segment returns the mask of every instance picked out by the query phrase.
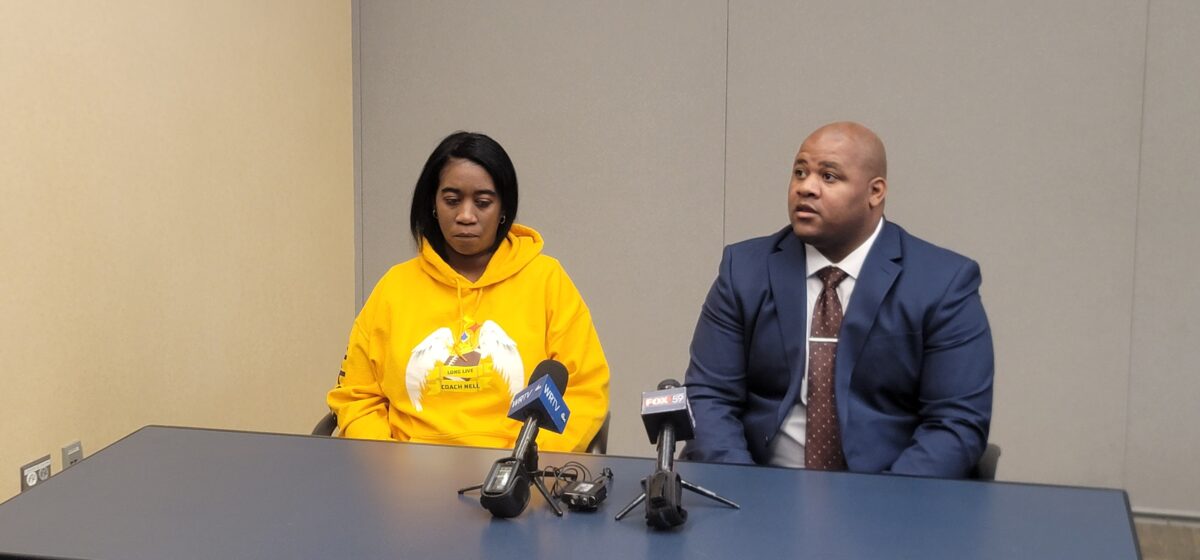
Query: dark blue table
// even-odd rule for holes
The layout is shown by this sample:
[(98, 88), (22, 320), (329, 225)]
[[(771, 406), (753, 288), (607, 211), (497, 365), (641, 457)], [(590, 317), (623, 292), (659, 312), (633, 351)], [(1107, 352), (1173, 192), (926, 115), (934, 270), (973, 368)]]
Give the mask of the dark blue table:
[(675, 532), (657, 532), (646, 527), (640, 507), (620, 523), (613, 515), (640, 491), (638, 481), (655, 468), (652, 459), (542, 453), (542, 466), (581, 461), (595, 472), (608, 465), (615, 473), (615, 485), (598, 513), (568, 512), (558, 519), (535, 492), (528, 510), (514, 520), (493, 519), (473, 495), (457, 496), (457, 488), (480, 482), (491, 463), (505, 451), (272, 434), (151, 426), (135, 432), (70, 469), (0, 505), (0, 555), (102, 559), (339, 558), (437, 559), (623, 558), (700, 559), (776, 558), (867, 559), (1131, 559), (1139, 557), (1126, 494), (1120, 490), (914, 478), (678, 462), (677, 468), (685, 478), (742, 504), (742, 510), (731, 509), (688, 492), (683, 496), (690, 520)]

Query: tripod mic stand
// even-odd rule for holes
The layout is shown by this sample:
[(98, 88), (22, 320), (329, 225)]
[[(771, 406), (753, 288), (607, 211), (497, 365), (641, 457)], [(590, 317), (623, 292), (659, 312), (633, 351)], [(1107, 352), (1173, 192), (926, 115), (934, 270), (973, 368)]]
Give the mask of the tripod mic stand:
[(526, 508), (530, 495), (529, 485), (535, 485), (558, 517), (563, 516), (563, 512), (552, 498), (542, 479), (546, 474), (539, 469), (537, 446), (534, 442), (527, 449), (523, 458), (515, 457), (506, 457), (496, 461), (482, 484), (462, 488), (457, 491), (459, 495), (476, 490), (481, 490), (480, 504), (497, 517), (516, 517)]
[(740, 509), (739, 505), (709, 490), (684, 480), (673, 468), (675, 438), (673, 425), (665, 424), (659, 439), (659, 459), (655, 472), (641, 481), (643, 492), (635, 498), (616, 515), (615, 520), (620, 521), (642, 502), (646, 501), (646, 514), (647, 524), (659, 529), (667, 529), (684, 524), (687, 518), (687, 512), (682, 506), (682, 490), (686, 489), (692, 492), (736, 509)]

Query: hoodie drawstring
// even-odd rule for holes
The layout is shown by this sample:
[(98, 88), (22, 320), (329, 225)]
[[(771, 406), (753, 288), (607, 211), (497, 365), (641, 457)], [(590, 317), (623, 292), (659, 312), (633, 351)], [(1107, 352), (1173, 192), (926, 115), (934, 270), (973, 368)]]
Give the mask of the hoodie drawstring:
[[(467, 317), (464, 307), (462, 293), (462, 287), (460, 282), (456, 277), (455, 281), (456, 293), (459, 310), (459, 316), (461, 322)], [(476, 314), (481, 306), (481, 304), (483, 289), (478, 287), (476, 301), (474, 306)]]

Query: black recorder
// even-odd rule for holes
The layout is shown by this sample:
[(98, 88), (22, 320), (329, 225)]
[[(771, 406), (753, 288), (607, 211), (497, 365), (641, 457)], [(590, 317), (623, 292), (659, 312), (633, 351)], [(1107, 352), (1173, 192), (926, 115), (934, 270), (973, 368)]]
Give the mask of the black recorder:
[(516, 517), (526, 508), (531, 494), (530, 487), (532, 482), (529, 473), (538, 470), (535, 463), (532, 470), (520, 458), (508, 457), (496, 461), (491, 468), (481, 489), (481, 504), (498, 517)]
[(595, 511), (606, 498), (612, 479), (612, 472), (606, 468), (601, 476), (594, 480), (576, 480), (567, 485), (561, 494), (561, 498), (571, 511)]

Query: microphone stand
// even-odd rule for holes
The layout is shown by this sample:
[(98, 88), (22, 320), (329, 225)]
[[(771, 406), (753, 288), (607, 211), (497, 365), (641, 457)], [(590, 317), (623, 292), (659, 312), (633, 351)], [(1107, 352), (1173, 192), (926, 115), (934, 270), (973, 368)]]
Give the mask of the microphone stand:
[(666, 529), (680, 525), (686, 521), (687, 513), (681, 504), (681, 488), (687, 490), (736, 509), (741, 509), (738, 504), (709, 490), (689, 482), (676, 473), (673, 467), (675, 444), (674, 426), (668, 423), (664, 426), (658, 442), (658, 461), (655, 472), (641, 481), (643, 492), (635, 498), (616, 515), (615, 520), (620, 521), (647, 498), (649, 489), (655, 494), (647, 504), (647, 523), (659, 529)]
[[(499, 462), (514, 458), (519, 460), (514, 476), (518, 484), (522, 482), (536, 486), (557, 516), (562, 517), (563, 512), (552, 499), (550, 494), (542, 479), (546, 474), (540, 470), (539, 465), (537, 443), (533, 440), (527, 447), (519, 444), (526, 440), (518, 435), (518, 444), (511, 458), (500, 459)], [(482, 490), (484, 484), (479, 484), (462, 488), (457, 491), (458, 495), (477, 490)], [(529, 429), (536, 430), (536, 421), (532, 417), (527, 419), (522, 429), (522, 433)]]

